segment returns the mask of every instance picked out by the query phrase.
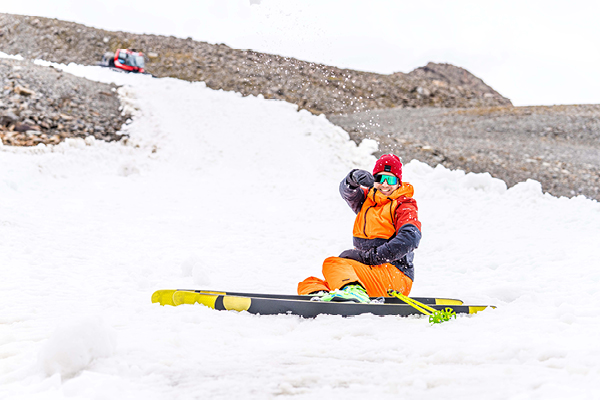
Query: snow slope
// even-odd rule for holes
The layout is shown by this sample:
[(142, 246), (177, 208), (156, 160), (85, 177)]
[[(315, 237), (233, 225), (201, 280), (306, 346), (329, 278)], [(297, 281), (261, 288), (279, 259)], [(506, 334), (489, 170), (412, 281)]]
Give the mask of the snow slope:
[(424, 236), (416, 255), (416, 277), (412, 295), (458, 297), (472, 304), (494, 304), (499, 308), (432, 327), (425, 318), (320, 316), (312, 321), (290, 316), (259, 316), (234, 312), (218, 312), (202, 306), (161, 307), (149, 301), (153, 290), (179, 287), (268, 292), (294, 293), (298, 281), (320, 273), (321, 261), (350, 247), (353, 214), (337, 194), (337, 185), (350, 168), (373, 168), (373, 143), (354, 145), (343, 130), (290, 104), (207, 89), (204, 84), (115, 73), (98, 67), (59, 66), (76, 75), (124, 85), (119, 92), (135, 116), (126, 129), (132, 138), (128, 144), (73, 140), (54, 147), (0, 148), (0, 399), (103, 399), (282, 398), (309, 399), (339, 396), (352, 399), (409, 398), (513, 399), (598, 398), (600, 312), (600, 204), (583, 198), (556, 198), (542, 193), (539, 183), (530, 180), (507, 190), (505, 183), (484, 174), (467, 174), (412, 161), (405, 166), (404, 178), (415, 186)]

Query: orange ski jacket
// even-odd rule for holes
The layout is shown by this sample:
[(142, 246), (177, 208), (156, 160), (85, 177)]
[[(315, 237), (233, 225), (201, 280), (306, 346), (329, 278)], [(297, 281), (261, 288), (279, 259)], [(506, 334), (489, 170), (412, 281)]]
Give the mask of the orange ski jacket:
[(413, 186), (404, 181), (401, 186), (389, 196), (385, 196), (380, 192), (373, 188), (369, 190), (363, 189), (365, 199), (356, 217), (353, 232), (353, 237), (368, 239), (373, 239), (378, 238), (389, 239), (395, 235), (401, 227), (407, 224), (411, 224), (415, 226), (420, 230), (421, 224), (418, 220), (416, 201), (412, 197), (414, 193)]
[(406, 182), (389, 196), (385, 196), (374, 188), (368, 189), (350, 186), (345, 178), (340, 184), (340, 194), (357, 215), (355, 221), (353, 231), (353, 241), (355, 248), (366, 253), (371, 261), (371, 265), (390, 263), (394, 265), (412, 280), (414, 279), (413, 251), (418, 247), (421, 237), (421, 224), (418, 218), (418, 211), (417, 202), (412, 197), (414, 193), (414, 187)]

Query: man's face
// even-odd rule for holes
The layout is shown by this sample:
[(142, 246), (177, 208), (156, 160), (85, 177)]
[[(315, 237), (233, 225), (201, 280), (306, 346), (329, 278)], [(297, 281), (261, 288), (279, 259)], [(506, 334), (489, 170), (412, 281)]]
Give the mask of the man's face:
[[(375, 180), (374, 187), (384, 195), (387, 196), (393, 192), (400, 187), (400, 181), (395, 175), (386, 172), (382, 172), (375, 175)], [(396, 182), (394, 185), (389, 185), (389, 181)], [(386, 177), (391, 177), (387, 179)]]

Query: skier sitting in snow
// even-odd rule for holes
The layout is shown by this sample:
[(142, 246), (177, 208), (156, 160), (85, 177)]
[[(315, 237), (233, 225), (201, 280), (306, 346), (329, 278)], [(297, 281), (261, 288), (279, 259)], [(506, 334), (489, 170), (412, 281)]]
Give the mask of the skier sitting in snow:
[(407, 296), (411, 289), (414, 277), (413, 260), (413, 250), (418, 247), (421, 237), (421, 224), (418, 219), (416, 201), (412, 198), (414, 191), (412, 185), (402, 181), (402, 164), (399, 158), (392, 154), (386, 154), (377, 160), (372, 174), (365, 170), (353, 169), (340, 184), (340, 194), (357, 215), (353, 231), (353, 241), (355, 248), (342, 252), (339, 257), (328, 257), (323, 264), (324, 280), (311, 276), (298, 284), (298, 293), (302, 295), (311, 294), (320, 294), (323, 301), (344, 301), (369, 302), (369, 296), (387, 296), (387, 289), (393, 289)]

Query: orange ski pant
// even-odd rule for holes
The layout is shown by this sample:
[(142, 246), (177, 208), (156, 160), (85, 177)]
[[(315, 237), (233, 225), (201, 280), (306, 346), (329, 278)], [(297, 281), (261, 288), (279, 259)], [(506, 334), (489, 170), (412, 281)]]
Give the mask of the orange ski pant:
[(311, 276), (298, 284), (298, 294), (304, 295), (320, 291), (329, 291), (340, 288), (347, 284), (358, 282), (365, 288), (369, 296), (388, 296), (387, 290), (392, 289), (400, 292), (405, 295), (409, 295), (412, 285), (412, 280), (393, 265), (388, 263), (379, 265), (367, 265), (354, 260), (336, 257), (329, 257), (323, 261), (323, 271), (324, 280)]

